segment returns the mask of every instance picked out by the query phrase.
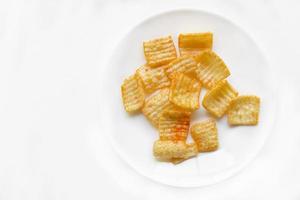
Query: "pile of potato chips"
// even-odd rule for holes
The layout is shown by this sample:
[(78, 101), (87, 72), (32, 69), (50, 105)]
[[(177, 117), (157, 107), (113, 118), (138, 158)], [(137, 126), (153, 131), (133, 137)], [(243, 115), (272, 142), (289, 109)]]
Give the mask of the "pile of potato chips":
[[(209, 152), (217, 150), (219, 145), (217, 127), (215, 119), (211, 118), (198, 122), (190, 127), (190, 119), (192, 113), (200, 108), (200, 101), (199, 99), (202, 86), (207, 90), (202, 102), (203, 107), (215, 118), (220, 118), (226, 114), (229, 125), (254, 125), (258, 124), (260, 101), (259, 97), (252, 95), (239, 95), (235, 88), (225, 79), (230, 76), (230, 71), (224, 62), (216, 53), (212, 51), (213, 39), (213, 33), (188, 33), (186, 34), (180, 34), (178, 40), (179, 55), (178, 57), (173, 40), (171, 36), (159, 38), (144, 42), (143, 44), (146, 63), (137, 69), (135, 74), (125, 79), (121, 87), (123, 102), (125, 109), (128, 113), (133, 113), (142, 112), (151, 123), (158, 129), (159, 135), (159, 139), (153, 143), (153, 153), (157, 160), (171, 162), (175, 164), (195, 156), (200, 152)], [(191, 143), (186, 142), (189, 131), (194, 141), (195, 142)]]

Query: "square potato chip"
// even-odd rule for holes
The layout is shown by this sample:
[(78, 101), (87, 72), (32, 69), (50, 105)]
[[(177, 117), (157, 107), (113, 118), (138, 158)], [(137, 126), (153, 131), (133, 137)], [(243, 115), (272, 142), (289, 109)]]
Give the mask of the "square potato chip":
[(222, 117), (228, 109), (232, 100), (238, 96), (238, 92), (229, 84), (227, 80), (223, 80), (218, 83), (210, 90), (206, 93), (203, 99), (202, 104), (205, 109), (210, 113), (216, 117)]
[(169, 78), (175, 73), (176, 73), (180, 72), (191, 76), (192, 77), (196, 78), (196, 75), (197, 63), (194, 58), (195, 57), (189, 56), (183, 56), (176, 59), (169, 63), (167, 68), (166, 69), (166, 73)]
[(221, 58), (216, 54), (212, 51), (203, 51), (203, 52), (196, 56), (195, 59), (198, 62), (198, 66), (196, 71), (197, 77), (205, 87), (209, 89), (213, 87), (216, 83), (222, 80), (227, 78), (230, 74), (229, 70)]
[(158, 89), (164, 88), (170, 86), (170, 81), (166, 74), (164, 69), (163, 67), (151, 68), (151, 67), (147, 65), (143, 65), (136, 71), (136, 75), (140, 78), (143, 84), (144, 88), (147, 93), (151, 93)]
[(212, 49), (213, 41), (213, 34), (209, 32), (205, 32), (207, 33), (192, 33), (180, 34), (178, 39), (178, 43), (180, 54), (181, 56), (186, 55), (196, 55), (200, 53), (201, 51), (206, 50), (210, 50)]
[(260, 102), (260, 98), (256, 96), (252, 95), (242, 95), (244, 96), (239, 96), (232, 101), (230, 105), (229, 109), (227, 112), (227, 119), (229, 124), (232, 125), (256, 125), (258, 122), (259, 118)]
[(198, 153), (197, 146), (194, 144), (186, 144), (185, 142), (181, 141), (166, 141), (156, 140), (153, 146), (153, 153), (155, 157), (159, 160), (164, 161), (169, 161), (174, 163), (178, 163), (189, 158), (196, 156)]
[(158, 128), (159, 122), (161, 115), (166, 108), (170, 109), (176, 106), (170, 102), (169, 99), (169, 95), (170, 91), (169, 88), (165, 88), (160, 90), (159, 90), (147, 99), (146, 100), (144, 106), (142, 110), (143, 113), (152, 124), (157, 128)]
[(123, 81), (121, 88), (123, 103), (125, 109), (128, 113), (132, 113), (138, 111), (143, 107), (145, 98), (144, 89), (143, 91), (142, 83), (137, 79), (135, 75), (132, 75)]
[(159, 128), (160, 140), (185, 141), (188, 135), (190, 120), (191, 112), (186, 111), (176, 108), (174, 109), (165, 109), (161, 116), (159, 120)]
[(199, 101), (199, 97), (201, 89), (201, 85), (199, 81), (181, 73), (175, 73), (171, 78), (171, 84), (169, 98), (171, 102), (180, 107), (187, 110), (192, 111), (197, 110), (200, 106)]
[(216, 121), (213, 119), (209, 119), (195, 124), (191, 127), (191, 134), (197, 146), (199, 152), (208, 152), (217, 150), (219, 145), (217, 132)]
[(169, 37), (164, 37), (146, 41), (143, 43), (144, 49), (144, 54), (148, 65), (152, 67), (157, 67), (168, 63), (173, 60), (177, 57), (176, 49), (174, 45), (173, 40), (171, 36), (167, 36)]

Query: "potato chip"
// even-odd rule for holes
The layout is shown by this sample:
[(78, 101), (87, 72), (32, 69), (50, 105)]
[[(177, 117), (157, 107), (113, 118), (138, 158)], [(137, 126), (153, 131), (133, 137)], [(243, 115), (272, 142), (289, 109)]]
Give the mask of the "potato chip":
[(212, 51), (205, 51), (196, 56), (195, 59), (198, 63), (197, 70), (196, 69), (197, 78), (202, 82), (203, 86), (209, 89), (213, 87), (216, 83), (222, 80), (227, 78), (230, 74), (229, 70), (221, 58), (216, 54)]
[(209, 32), (205, 33), (192, 33), (180, 34), (178, 40), (178, 44), (181, 57), (183, 55), (196, 55), (200, 53), (201, 51), (206, 50), (210, 50), (212, 49), (213, 39), (213, 34)]
[(195, 142), (197, 146), (199, 152), (208, 152), (217, 150), (219, 145), (217, 132), (216, 121), (213, 119), (209, 119), (195, 124), (191, 127), (191, 135)]
[(187, 152), (184, 158), (172, 158), (170, 161), (174, 164), (178, 164), (192, 157), (195, 157), (198, 153), (197, 145), (194, 143), (190, 143), (192, 144), (187, 144)]
[(182, 162), (184, 160), (192, 157), (197, 155), (199, 153), (195, 144), (186, 144), (185, 142), (181, 141), (166, 141), (156, 140), (153, 146), (153, 153), (155, 157), (159, 160), (166, 161), (170, 161), (176, 163)]
[(189, 75), (192, 77), (196, 78), (196, 75), (197, 63), (193, 57), (191, 56), (182, 56), (184, 57), (180, 57), (174, 60), (168, 64), (168, 68), (166, 68), (166, 72), (168, 77), (170, 78), (172, 75), (173, 74), (179, 72)]
[(222, 80), (210, 90), (206, 93), (203, 99), (202, 104), (205, 109), (216, 117), (222, 117), (228, 109), (231, 102), (234, 98), (238, 96), (238, 92), (229, 84), (227, 80)]
[(181, 73), (176, 73), (171, 79), (171, 84), (169, 98), (171, 102), (180, 107), (187, 110), (193, 111), (198, 109), (200, 105), (199, 102), (199, 97), (201, 89), (201, 85), (199, 81), (183, 74)]
[(163, 112), (166, 108), (170, 108), (175, 107), (169, 100), (169, 95), (170, 91), (169, 88), (165, 88), (160, 90), (159, 90), (147, 99), (146, 100), (144, 106), (142, 110), (143, 113), (154, 126), (158, 128), (159, 120), (160, 117)]
[(182, 141), (186, 141), (186, 140), (188, 133), (190, 121), (191, 112), (185, 111), (177, 108), (175, 109), (166, 109), (162, 114), (159, 120), (159, 128), (160, 140), (165, 140)]
[(177, 55), (175, 47), (171, 36), (167, 36), (169, 37), (164, 37), (144, 42), (143, 44), (144, 48), (144, 54), (148, 65), (152, 67), (157, 67), (166, 64), (175, 59), (176, 59)]
[(244, 96), (239, 96), (232, 101), (230, 105), (229, 109), (227, 113), (228, 117), (227, 119), (229, 124), (232, 125), (255, 125), (258, 123), (260, 106), (260, 98), (256, 96), (252, 95), (242, 95)]
[(139, 110), (143, 107), (145, 98), (144, 89), (143, 91), (142, 83), (137, 79), (135, 75), (133, 75), (126, 79), (125, 79), (121, 87), (123, 103), (124, 107), (127, 112), (131, 113), (135, 112)]
[(164, 88), (170, 86), (170, 81), (166, 74), (164, 69), (163, 67), (153, 68), (147, 65), (143, 65), (138, 69), (136, 73), (137, 75), (141, 80), (143, 84), (144, 88), (147, 93), (151, 93), (158, 89)]

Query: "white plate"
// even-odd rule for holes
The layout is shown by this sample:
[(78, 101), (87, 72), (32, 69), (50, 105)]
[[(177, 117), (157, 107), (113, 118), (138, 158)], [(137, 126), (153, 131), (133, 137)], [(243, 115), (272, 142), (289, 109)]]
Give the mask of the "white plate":
[[(275, 113), (275, 98), (274, 78), (272, 78), (272, 72), (257, 45), (242, 29), (228, 20), (214, 14), (196, 10), (177, 10), (156, 15), (142, 22), (131, 30), (123, 39), (115, 50), (103, 78), (102, 101), (102, 117), (105, 127), (103, 127), (107, 134), (106, 140), (110, 140), (114, 148), (125, 161), (140, 174), (158, 182), (179, 187), (195, 187), (213, 184), (235, 175), (253, 159), (261, 149), (268, 135), (273, 124)], [(176, 44), (178, 34), (184, 32), (205, 32), (210, 31), (214, 33), (214, 49), (224, 60), (231, 70), (231, 75), (229, 80), (241, 94), (255, 94), (261, 97), (261, 103), (260, 122), (258, 126), (250, 126), (229, 128), (224, 117), (218, 121), (220, 147), (218, 151), (211, 153), (202, 153), (197, 157), (176, 165), (156, 161), (152, 155), (152, 144), (158, 137), (158, 133), (142, 115), (130, 116), (124, 111), (121, 99), (120, 87), (124, 78), (134, 73), (136, 68), (145, 63), (142, 46), (143, 41), (162, 36), (172, 35)], [(193, 118), (193, 122), (207, 118), (202, 106)]]

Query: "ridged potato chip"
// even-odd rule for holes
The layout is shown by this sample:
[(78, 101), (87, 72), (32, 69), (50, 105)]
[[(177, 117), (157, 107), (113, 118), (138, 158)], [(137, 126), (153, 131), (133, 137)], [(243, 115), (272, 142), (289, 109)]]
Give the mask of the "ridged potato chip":
[(145, 98), (145, 94), (143, 89), (142, 84), (136, 77), (134, 74), (123, 81), (123, 83), (121, 87), (123, 103), (125, 109), (128, 113), (132, 113), (138, 111), (143, 107)]
[(196, 69), (197, 78), (202, 82), (203, 86), (209, 89), (213, 87), (216, 83), (222, 80), (227, 78), (230, 74), (229, 70), (222, 59), (216, 54), (212, 51), (203, 51), (203, 52), (196, 56), (195, 59), (198, 63), (197, 70)]
[(147, 93), (151, 93), (158, 89), (164, 88), (170, 86), (170, 81), (166, 74), (164, 69), (163, 67), (151, 68), (151, 67), (147, 65), (143, 65), (136, 71), (136, 75), (140, 78), (143, 84), (144, 88)]
[(217, 150), (219, 145), (218, 138), (216, 123), (217, 122), (213, 119), (209, 119), (195, 124), (191, 127), (191, 135), (197, 146), (199, 152), (208, 152)]
[(196, 78), (196, 75), (197, 63), (193, 57), (191, 56), (183, 56), (176, 59), (169, 63), (167, 68), (166, 69), (166, 73), (169, 78), (173, 75), (172, 74), (179, 72), (189, 75), (192, 77)]
[(156, 140), (153, 146), (153, 153), (155, 157), (159, 160), (164, 161), (170, 161), (176, 163), (178, 163), (184, 160), (192, 157), (197, 155), (199, 153), (195, 144), (186, 144), (186, 142), (180, 141), (175, 141), (177, 142), (171, 141), (164, 141)]
[(176, 106), (169, 101), (169, 95), (170, 91), (169, 88), (165, 88), (160, 90), (159, 90), (147, 99), (146, 100), (144, 106), (142, 110), (143, 113), (152, 124), (157, 128), (158, 128), (159, 123), (159, 119), (164, 110), (168, 108), (170, 109)]
[(174, 164), (178, 164), (188, 159), (197, 155), (198, 153), (197, 145), (194, 143), (190, 143), (192, 144), (187, 144), (187, 152), (184, 158), (172, 158), (170, 161)]
[(260, 98), (256, 96), (252, 95), (242, 95), (244, 96), (239, 96), (232, 101), (230, 105), (229, 109), (227, 113), (227, 119), (229, 124), (232, 125), (256, 125), (258, 122), (259, 118), (260, 102)]
[(164, 37), (151, 40), (147, 41), (143, 43), (144, 49), (144, 54), (148, 65), (152, 67), (157, 67), (166, 64), (175, 59), (176, 59), (177, 55), (173, 40), (171, 36), (167, 36), (169, 37)]
[(202, 104), (205, 109), (216, 117), (222, 117), (228, 109), (232, 100), (236, 97), (238, 96), (238, 92), (229, 84), (227, 80), (223, 80), (218, 83), (210, 90), (206, 93), (203, 99)]
[(199, 81), (181, 73), (177, 73), (172, 76), (171, 80), (171, 84), (169, 98), (171, 102), (180, 107), (184, 109), (192, 111), (197, 110), (200, 106), (199, 101), (199, 97), (201, 89), (201, 85)]
[(213, 41), (213, 34), (209, 32), (205, 32), (207, 33), (192, 33), (180, 34), (178, 38), (178, 43), (180, 54), (181, 56), (186, 55), (196, 55), (200, 53), (201, 51), (206, 50), (210, 50), (212, 49)]
[(182, 110), (178, 109), (168, 109), (164, 110), (159, 120), (159, 131), (160, 139), (161, 141), (165, 140), (180, 141), (186, 141), (186, 139), (188, 135), (190, 120), (191, 112), (190, 112)]

